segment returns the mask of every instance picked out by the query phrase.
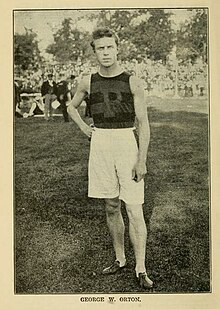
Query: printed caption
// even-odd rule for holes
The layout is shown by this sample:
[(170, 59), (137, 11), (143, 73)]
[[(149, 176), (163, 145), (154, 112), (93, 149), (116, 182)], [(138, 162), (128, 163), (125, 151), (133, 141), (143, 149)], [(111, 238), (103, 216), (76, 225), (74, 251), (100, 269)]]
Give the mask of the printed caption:
[(79, 298), (80, 302), (85, 303), (89, 303), (106, 302), (110, 303), (121, 302), (129, 302), (136, 303), (141, 302), (141, 297), (137, 296), (132, 297), (132, 296), (127, 297), (123, 296), (119, 297), (111, 296), (106, 297), (102, 296), (95, 296), (97, 297), (91, 296), (84, 296)]

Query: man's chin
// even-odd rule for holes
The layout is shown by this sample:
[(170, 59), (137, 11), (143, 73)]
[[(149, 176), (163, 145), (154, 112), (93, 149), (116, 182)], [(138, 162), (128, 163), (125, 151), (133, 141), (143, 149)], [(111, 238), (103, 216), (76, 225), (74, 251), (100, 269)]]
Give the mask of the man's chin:
[(105, 62), (100, 64), (103, 65), (101, 66), (108, 68), (112, 66), (114, 64), (109, 62)]
[(102, 65), (104, 69), (105, 68), (108, 69), (112, 67), (112, 65)]

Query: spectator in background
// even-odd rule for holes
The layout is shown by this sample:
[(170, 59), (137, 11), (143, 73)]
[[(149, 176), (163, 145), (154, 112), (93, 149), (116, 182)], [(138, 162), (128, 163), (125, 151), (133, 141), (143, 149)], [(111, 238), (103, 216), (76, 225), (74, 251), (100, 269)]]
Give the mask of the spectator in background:
[(17, 79), (15, 79), (14, 84), (14, 110), (15, 116), (19, 118), (23, 116), (20, 113), (19, 105), (20, 103), (20, 89), (19, 85), (17, 81)]
[(22, 83), (21, 89), (20, 91), (21, 95), (23, 93), (30, 94), (34, 92), (33, 89), (32, 85), (29, 79), (25, 79)]
[[(19, 118), (27, 118), (34, 115), (37, 111), (41, 113), (44, 111), (44, 104), (43, 104), (41, 96), (36, 94), (33, 88), (35, 84), (30, 81), (29, 79), (23, 80), (22, 84), (21, 82), (21, 78), (17, 77), (15, 77), (14, 88), (14, 104), (15, 116)], [(19, 81), (21, 85), (19, 87)]]
[(77, 83), (76, 76), (72, 74), (72, 76), (71, 74), (68, 80), (68, 86), (69, 94), (71, 98), (71, 100), (74, 96), (76, 92), (77, 87)]
[(69, 81), (65, 80), (65, 75), (62, 73), (60, 73), (59, 77), (60, 81), (57, 84), (57, 98), (61, 106), (61, 108), (64, 119), (65, 122), (69, 122), (69, 117), (67, 111), (67, 107), (66, 103), (68, 100), (68, 93), (69, 91), (68, 86), (68, 82)]
[(42, 96), (44, 99), (45, 107), (44, 105), (44, 110), (45, 120), (49, 120), (50, 117), (52, 120), (53, 113), (52, 102), (56, 100), (57, 96), (57, 85), (55, 81), (53, 79), (53, 74), (49, 73), (51, 74), (48, 74), (48, 79), (45, 81), (43, 83), (41, 87), (41, 92)]
[(67, 111), (67, 108), (72, 99), (73, 98), (76, 91), (77, 84), (76, 81), (76, 76), (72, 74), (67, 80), (63, 80), (64, 74), (62, 74), (61, 79), (61, 81), (57, 84), (58, 88), (58, 99), (61, 105), (61, 107), (64, 119), (65, 122), (69, 122), (69, 115)]
[(36, 107), (36, 104), (29, 98), (29, 94), (25, 93), (24, 93), (20, 95), (20, 100), (19, 104), (16, 105), (16, 116), (20, 118), (20, 117), (27, 118), (31, 116), (34, 116), (34, 111)]

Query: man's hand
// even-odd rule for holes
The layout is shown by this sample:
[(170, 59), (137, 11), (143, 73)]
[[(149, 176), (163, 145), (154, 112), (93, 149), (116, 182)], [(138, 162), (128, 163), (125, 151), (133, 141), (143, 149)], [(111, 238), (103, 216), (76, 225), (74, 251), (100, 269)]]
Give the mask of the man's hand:
[(144, 177), (147, 172), (147, 170), (145, 162), (140, 162), (138, 161), (135, 165), (133, 169), (132, 170), (132, 179), (137, 182), (141, 181)]
[(92, 134), (92, 133), (94, 130), (94, 128), (90, 126), (85, 123), (84, 123), (82, 127), (80, 127), (81, 131), (87, 136), (90, 138), (91, 138)]

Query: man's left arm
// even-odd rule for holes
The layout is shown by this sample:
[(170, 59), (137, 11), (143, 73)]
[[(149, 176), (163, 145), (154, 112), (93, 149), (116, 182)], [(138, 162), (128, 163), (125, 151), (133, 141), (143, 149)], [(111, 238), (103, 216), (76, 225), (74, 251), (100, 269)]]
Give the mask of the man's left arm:
[(145, 92), (143, 82), (139, 79), (133, 76), (131, 76), (130, 80), (130, 84), (131, 90), (133, 94), (134, 100), (134, 105), (135, 111), (138, 127), (139, 148), (137, 161), (133, 169), (132, 173), (132, 177), (138, 182), (143, 179), (147, 171), (146, 163), (147, 157), (148, 148), (150, 139), (150, 130), (147, 111), (147, 105)]

